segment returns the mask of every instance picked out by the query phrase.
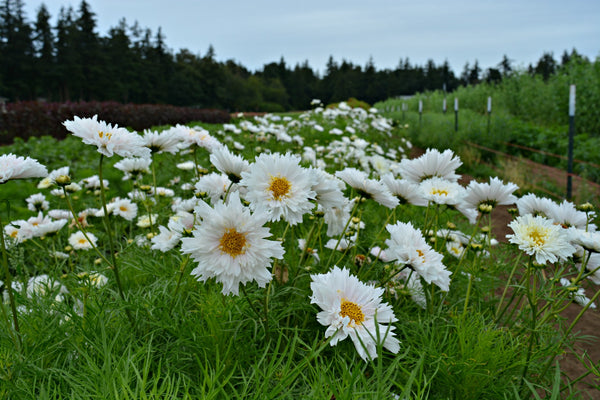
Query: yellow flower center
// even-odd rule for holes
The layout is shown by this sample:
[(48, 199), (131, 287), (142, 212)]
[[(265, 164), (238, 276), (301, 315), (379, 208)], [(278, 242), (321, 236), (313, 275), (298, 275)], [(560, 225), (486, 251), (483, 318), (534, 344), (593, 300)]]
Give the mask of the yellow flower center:
[(273, 196), (276, 200), (280, 200), (282, 197), (286, 197), (290, 192), (291, 184), (285, 177), (278, 176), (276, 177), (271, 177), (270, 184), (268, 189), (272, 192)]
[(80, 238), (79, 240), (78, 238), (78, 243), (82, 245), (86, 244), (87, 242), (88, 241), (84, 238)]
[(426, 262), (425, 256), (424, 252), (419, 249), (416, 250), (418, 255), (421, 259), (421, 262), (424, 263)]
[(220, 240), (219, 249), (224, 253), (228, 254), (234, 258), (245, 253), (246, 249), (246, 238), (245, 234), (236, 231), (235, 228), (229, 228), (223, 235)]
[(19, 231), (15, 230), (14, 231), (10, 233), (10, 237), (15, 238), (18, 236), (18, 232)]
[(547, 234), (547, 230), (537, 226), (532, 226), (527, 229), (527, 235), (530, 239), (532, 241), (538, 246), (543, 246), (545, 243)]
[(439, 195), (448, 196), (448, 194), (449, 194), (447, 190), (434, 188), (431, 190), (431, 194), (434, 195)]
[(108, 132), (99, 131), (98, 134), (99, 138), (102, 139), (103, 139), (105, 135), (106, 137), (107, 138), (105, 139), (110, 140), (112, 136), (112, 133)]
[(119, 207), (120, 211), (124, 212), (128, 210), (129, 209), (125, 206), (122, 205)]
[(342, 300), (340, 310), (341, 308), (340, 315), (343, 317), (349, 317), (351, 321), (349, 327), (354, 321), (354, 324), (358, 325), (364, 321), (364, 315), (359, 305), (353, 302), (345, 301), (347, 300)]

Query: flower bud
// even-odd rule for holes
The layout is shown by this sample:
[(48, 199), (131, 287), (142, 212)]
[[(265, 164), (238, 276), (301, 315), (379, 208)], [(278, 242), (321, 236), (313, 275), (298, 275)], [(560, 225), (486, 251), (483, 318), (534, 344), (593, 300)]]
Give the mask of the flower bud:
[(55, 178), (55, 181), (58, 186), (63, 187), (64, 187), (70, 184), (71, 182), (71, 180), (69, 176), (67, 175), (59, 175), (59, 176)]

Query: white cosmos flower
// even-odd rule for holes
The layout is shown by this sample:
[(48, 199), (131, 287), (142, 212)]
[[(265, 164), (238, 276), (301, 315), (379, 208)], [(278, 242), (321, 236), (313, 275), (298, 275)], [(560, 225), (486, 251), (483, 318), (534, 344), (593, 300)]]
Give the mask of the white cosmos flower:
[(405, 179), (395, 179), (392, 173), (388, 173), (383, 175), (381, 180), (386, 187), (390, 190), (391, 194), (398, 198), (401, 204), (406, 204), (406, 203), (418, 206), (428, 206), (428, 201), (424, 198), (419, 189), (419, 185)]
[(121, 217), (128, 221), (132, 221), (137, 215), (138, 211), (138, 206), (129, 199), (125, 198), (123, 199), (118, 199), (115, 201), (113, 203), (112, 213)]
[(124, 158), (118, 162), (114, 164), (114, 167), (124, 172), (125, 174), (122, 180), (127, 180), (131, 178), (135, 178), (144, 173), (149, 173), (149, 167), (152, 161), (152, 158), (142, 158), (136, 157), (134, 158)]
[[(583, 307), (590, 303), (590, 299), (585, 295), (585, 291), (583, 287), (579, 287), (574, 285), (571, 281), (565, 278), (560, 278), (560, 284), (568, 290), (571, 291), (571, 296), (576, 303)], [(596, 304), (591, 303), (589, 308), (596, 309)]]
[(331, 237), (336, 236), (340, 234), (344, 231), (346, 224), (350, 218), (352, 208), (353, 208), (355, 201), (354, 199), (350, 200), (346, 200), (341, 207), (334, 207), (324, 208), (319, 205), (318, 209), (324, 212), (324, 220), (328, 227), (327, 232), (327, 236)]
[(211, 153), (210, 158), (211, 163), (221, 172), (225, 174), (229, 179), (231, 181), (238, 184), (242, 178), (242, 173), (249, 170), (250, 165), (249, 162), (242, 158), (241, 156), (232, 154), (225, 145), (216, 149)]
[(318, 254), (318, 250), (313, 248), (307, 247), (307, 244), (306, 239), (302, 238), (298, 238), (298, 245), (299, 249), (305, 252), (313, 257), (318, 263), (320, 260), (320, 258)]
[[(76, 250), (88, 250), (93, 248), (93, 246), (96, 246), (97, 241), (97, 237), (93, 234), (88, 231), (85, 235), (82, 231), (78, 231), (70, 235), (68, 239), (69, 244)], [(84, 236), (87, 235), (87, 238)]]
[[(87, 189), (99, 189), (101, 185), (100, 184), (100, 180), (98, 175), (94, 175), (87, 178), (82, 179), (82, 180), (79, 184), (81, 185)], [(103, 178), (102, 183), (105, 189), (109, 187), (109, 181)]]
[(446, 244), (446, 249), (448, 253), (455, 257), (460, 259), (465, 251), (465, 248), (463, 244), (459, 241), (447, 241)]
[(41, 193), (37, 193), (30, 196), (26, 198), (26, 202), (29, 210), (36, 212), (48, 210), (49, 206), (49, 202), (47, 201), (45, 196)]
[[(586, 268), (588, 273), (592, 273), (588, 277), (588, 279), (597, 285), (600, 285), (600, 253), (591, 253), (587, 259)], [(580, 262), (575, 265), (578, 271), (582, 267), (582, 263)]]
[(460, 184), (438, 177), (434, 177), (422, 181), (420, 185), (421, 195), (427, 200), (437, 204), (445, 204), (453, 206), (458, 205), (463, 200), (465, 193), (465, 189)]
[(27, 284), (26, 293), (29, 298), (52, 295), (55, 296), (57, 301), (62, 301), (62, 294), (68, 293), (67, 288), (58, 281), (46, 274), (34, 276), (29, 279)]
[(153, 225), (155, 225), (158, 218), (158, 214), (145, 214), (147, 215), (140, 216), (135, 224), (139, 227), (144, 228), (148, 228), (152, 226)]
[(0, 155), (0, 184), (1, 184), (13, 179), (22, 179), (38, 177), (45, 178), (48, 174), (46, 167), (42, 165), (36, 160), (29, 157), (24, 158), (13, 154)]
[(451, 272), (446, 269), (442, 262), (443, 256), (431, 248), (424, 238), (421, 232), (408, 223), (397, 222), (395, 225), (388, 224), (386, 228), (390, 234), (390, 239), (386, 239), (385, 243), (388, 247), (386, 254), (389, 258), (395, 260), (400, 264), (407, 264), (413, 269), (428, 283), (434, 283), (443, 291), (449, 291), (450, 278)]
[(181, 141), (181, 138), (176, 131), (170, 129), (162, 132), (147, 130), (143, 132), (144, 145), (150, 149), (154, 153), (159, 153), (167, 152), (175, 155), (180, 150), (179, 145)]
[[(204, 175), (196, 182), (195, 187), (196, 191), (202, 193), (206, 193), (210, 198), (212, 204), (216, 203), (218, 200), (222, 199), (230, 186), (232, 182), (230, 180), (227, 176), (221, 173), (209, 173), (211, 174)], [(236, 190), (233, 187), (232, 190)]]
[(386, 325), (397, 321), (392, 309), (387, 303), (382, 302), (383, 289), (374, 287), (361, 282), (346, 269), (339, 269), (336, 265), (329, 273), (312, 275), (311, 288), (312, 292), (311, 303), (317, 304), (322, 310), (317, 315), (317, 321), (322, 325), (327, 327), (325, 337), (332, 337), (330, 343), (332, 347), (349, 336), (353, 342), (358, 353), (363, 360), (373, 359), (377, 357), (377, 340), (381, 340), (383, 347), (393, 353), (398, 353), (401, 344), (395, 337), (394, 326)]
[(579, 229), (572, 227), (567, 230), (570, 236), (572, 244), (578, 245), (591, 252), (600, 253), (600, 232), (594, 231), (592, 232)]
[(183, 170), (193, 170), (195, 167), (195, 163), (192, 161), (187, 161), (180, 163), (176, 164), (176, 167)]
[(517, 185), (511, 182), (504, 184), (501, 180), (496, 177), (490, 177), (489, 183), (482, 183), (472, 180), (467, 187), (464, 200), (467, 205), (473, 208), (478, 209), (481, 204), (488, 205), (494, 207), (498, 205), (508, 205), (513, 204), (518, 200), (512, 193), (519, 188)]
[(180, 146), (188, 147), (192, 145), (195, 145), (199, 147), (205, 148), (210, 151), (213, 151), (222, 145), (217, 139), (210, 135), (208, 131), (199, 126), (191, 127), (177, 124), (174, 128), (170, 129), (177, 134), (182, 142)]
[(309, 168), (313, 176), (312, 179), (313, 181), (312, 190), (316, 193), (315, 200), (323, 209), (338, 208), (344, 207), (348, 200), (344, 197), (343, 190), (345, 187), (344, 183), (333, 175), (317, 168)]
[(515, 234), (505, 235), (511, 243), (517, 244), (519, 248), (527, 254), (535, 257), (535, 261), (539, 264), (544, 264), (548, 261), (553, 262), (560, 260), (565, 260), (572, 256), (576, 249), (570, 242), (568, 233), (560, 225), (556, 225), (550, 220), (541, 216), (533, 216), (531, 213), (518, 217), (509, 224)]
[(250, 202), (250, 207), (253, 211), (270, 212), (271, 220), (276, 221), (282, 218), (292, 225), (301, 222), (304, 214), (310, 212), (315, 205), (311, 202), (316, 194), (312, 189), (312, 174), (306, 169), (300, 166), (300, 157), (295, 155), (274, 153), (276, 154), (262, 154), (257, 157), (254, 163), (250, 165), (249, 171), (242, 172), (242, 179), (239, 184), (248, 188), (246, 200)]
[(198, 280), (203, 281), (214, 278), (223, 285), (222, 294), (239, 294), (239, 284), (245, 284), (251, 281), (256, 281), (259, 287), (264, 287), (272, 278), (272, 274), (268, 269), (271, 265), (271, 258), (281, 259), (285, 253), (280, 241), (266, 240), (271, 234), (264, 225), (270, 218), (268, 214), (264, 212), (251, 213), (249, 208), (243, 206), (238, 193), (234, 192), (229, 197), (227, 203), (217, 202), (213, 208), (201, 201), (195, 210), (196, 215), (203, 221), (193, 229), (193, 237), (181, 239), (182, 244), (181, 248), (183, 253), (190, 254), (199, 265), (191, 272)]
[(594, 231), (598, 228), (593, 224), (589, 223), (588, 216), (585, 212), (577, 210), (574, 204), (566, 200), (559, 204), (552, 202), (547, 211), (546, 216), (565, 228), (574, 227), (580, 229), (591, 231)]
[(73, 120), (64, 121), (63, 124), (74, 136), (80, 137), (85, 144), (96, 145), (98, 152), (110, 158), (114, 154), (124, 157), (150, 157), (150, 150), (144, 146), (144, 141), (142, 137), (135, 132), (131, 132), (124, 128), (107, 124), (106, 122), (97, 120), (97, 114), (90, 118), (80, 118), (75, 116)]
[(151, 195), (156, 195), (162, 197), (172, 197), (176, 194), (175, 193), (172, 189), (158, 186), (160, 187), (151, 187), (149, 191)]
[(158, 227), (159, 233), (151, 238), (151, 242), (152, 244), (151, 249), (158, 250), (162, 252), (166, 252), (174, 248), (179, 242), (182, 236), (183, 229), (178, 229), (177, 223), (169, 221), (168, 227), (162, 226), (162, 225)]
[(455, 170), (463, 164), (458, 156), (455, 156), (452, 150), (448, 149), (441, 153), (436, 149), (427, 149), (423, 155), (415, 159), (405, 159), (401, 160), (397, 170), (403, 178), (415, 183), (419, 183), (424, 180), (434, 177), (442, 178), (449, 181), (456, 182), (460, 176), (455, 173)]
[(548, 216), (550, 208), (556, 205), (552, 200), (542, 197), (540, 198), (534, 194), (530, 193), (523, 196), (516, 201), (517, 208), (520, 215), (532, 214), (533, 215), (540, 215), (546, 217)]
[(399, 200), (393, 196), (387, 187), (382, 183), (373, 179), (369, 179), (367, 174), (363, 171), (355, 168), (350, 168), (348, 167), (343, 170), (337, 171), (335, 175), (344, 181), (355, 190), (363, 197), (373, 199), (378, 203), (388, 208), (393, 209), (399, 204)]

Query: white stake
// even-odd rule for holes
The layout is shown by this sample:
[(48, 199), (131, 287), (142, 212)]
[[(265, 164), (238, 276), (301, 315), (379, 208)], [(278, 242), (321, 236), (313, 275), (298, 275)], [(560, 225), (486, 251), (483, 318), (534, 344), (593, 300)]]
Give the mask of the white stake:
[(575, 110), (576, 90), (576, 85), (570, 85), (569, 105), (569, 116), (574, 118), (575, 114)]

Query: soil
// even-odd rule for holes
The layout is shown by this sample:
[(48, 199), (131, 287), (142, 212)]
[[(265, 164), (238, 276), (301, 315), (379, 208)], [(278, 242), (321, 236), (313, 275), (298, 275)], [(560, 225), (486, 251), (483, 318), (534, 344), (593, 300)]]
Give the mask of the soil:
[[(559, 358), (561, 372), (565, 380), (571, 381), (585, 374), (588, 370), (577, 357), (586, 354), (589, 359), (596, 367), (600, 367), (600, 310), (600, 302), (596, 300), (597, 310), (588, 309), (574, 328), (573, 333), (579, 336), (585, 336), (587, 340), (580, 340), (572, 351), (568, 350)], [(541, 183), (550, 182), (557, 188), (566, 188), (568, 174), (561, 170), (527, 160), (519, 159), (524, 172), (527, 183), (537, 189), (542, 188)], [(513, 218), (508, 211), (509, 206), (499, 206), (492, 212), (493, 235), (499, 242), (506, 242), (506, 235), (513, 232), (507, 225)], [(575, 385), (575, 390), (579, 392), (577, 398), (595, 400), (600, 400), (600, 376), (589, 374)], [(587, 199), (591, 193), (594, 199), (600, 198), (600, 185), (577, 176), (572, 175), (572, 186), (573, 200), (577, 202), (577, 196), (584, 192)], [(567, 327), (574, 320), (581, 310), (581, 306), (573, 303), (561, 313)], [(591, 284), (585, 289), (589, 297), (599, 288)], [(413, 148), (411, 154), (411, 158), (419, 156), (425, 152), (421, 149)], [(555, 192), (546, 193), (555, 199), (564, 198), (565, 192), (559, 193)], [(463, 174), (460, 183), (465, 185), (474, 178)], [(502, 177), (502, 171), (498, 171), (498, 176)], [(594, 204), (598, 206), (600, 204), (597, 200)]]

